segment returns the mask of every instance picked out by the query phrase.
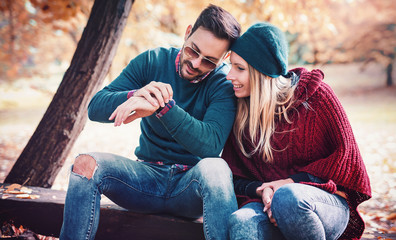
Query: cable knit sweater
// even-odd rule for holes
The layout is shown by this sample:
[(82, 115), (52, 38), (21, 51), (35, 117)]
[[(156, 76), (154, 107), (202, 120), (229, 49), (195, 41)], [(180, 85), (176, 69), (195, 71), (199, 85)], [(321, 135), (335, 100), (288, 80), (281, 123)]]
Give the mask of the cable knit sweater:
[[(239, 149), (233, 132), (229, 137), (223, 151), (222, 156), (228, 163), (235, 177), (255, 181), (268, 182), (287, 178), (300, 173), (307, 173), (325, 180), (326, 182), (322, 184), (307, 182), (301, 183), (313, 185), (332, 193), (338, 190), (344, 191), (347, 195), (350, 209), (350, 218), (347, 228), (341, 238), (346, 239), (359, 239), (364, 231), (364, 223), (357, 210), (358, 205), (371, 197), (371, 190), (368, 176), (350, 125), (344, 110), (334, 92), (323, 80), (324, 74), (319, 70), (308, 71), (302, 68), (291, 70), (301, 77), (295, 92), (295, 99), (294, 108), (288, 113), (292, 123), (288, 125), (287, 121), (276, 122), (276, 130), (271, 140), (274, 160), (273, 164), (265, 163), (262, 159), (261, 154), (255, 154), (250, 158), (245, 157)], [(237, 195), (239, 204), (243, 205), (252, 201), (260, 201), (260, 199), (242, 195)], [(248, 140), (244, 142), (244, 147), (248, 152), (253, 149)]]

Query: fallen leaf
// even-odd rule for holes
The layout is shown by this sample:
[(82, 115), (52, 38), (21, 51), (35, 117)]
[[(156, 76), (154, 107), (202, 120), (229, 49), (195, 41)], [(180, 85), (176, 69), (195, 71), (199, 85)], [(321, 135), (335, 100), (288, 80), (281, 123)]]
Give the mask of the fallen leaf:
[(375, 239), (375, 236), (373, 234), (365, 233), (362, 235), (362, 238), (367, 239)]
[(385, 218), (388, 220), (396, 220), (396, 213), (395, 212), (390, 214)]
[(7, 190), (10, 191), (17, 189), (20, 189), (22, 186), (19, 184), (12, 184), (6, 187), (6, 192)]
[(28, 194), (18, 194), (14, 197), (18, 198), (23, 199), (28, 199), (30, 195)]
[(30, 189), (26, 187), (23, 187), (19, 190), (22, 192), (30, 194), (32, 193), (32, 189)]
[(6, 194), (4, 195), (2, 195), (2, 199), (6, 199), (12, 196), (13, 195)]
[(38, 195), (24, 194), (19, 194), (14, 196), (17, 198), (24, 199), (37, 199), (41, 196)]
[(5, 190), (4, 193), (9, 194), (19, 194), (22, 192), (18, 190)]
[(41, 197), (38, 195), (29, 195), (29, 198), (32, 199), (37, 199)]
[(378, 228), (378, 231), (384, 233), (389, 233), (389, 229), (386, 229), (382, 227)]
[(3, 194), (7, 194), (2, 196), (2, 199), (5, 199), (10, 197), (13, 196), (8, 194), (11, 194), (15, 195), (16, 198), (25, 199), (36, 199), (40, 197), (37, 195), (30, 195), (33, 191), (33, 190), (26, 187), (22, 186), (18, 184), (12, 184), (8, 186), (7, 186), (5, 191), (3, 191)]

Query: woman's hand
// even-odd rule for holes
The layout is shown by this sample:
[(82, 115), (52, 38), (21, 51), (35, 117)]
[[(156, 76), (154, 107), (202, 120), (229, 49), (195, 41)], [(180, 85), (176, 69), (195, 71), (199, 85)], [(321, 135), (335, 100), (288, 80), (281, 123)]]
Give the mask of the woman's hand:
[(256, 190), (257, 195), (261, 198), (264, 205), (264, 207), (263, 211), (267, 213), (270, 220), (275, 226), (277, 226), (276, 222), (272, 215), (271, 206), (273, 196), (276, 191), (281, 187), (286, 184), (295, 182), (290, 178), (286, 179), (284, 179), (270, 182), (264, 183), (259, 187)]

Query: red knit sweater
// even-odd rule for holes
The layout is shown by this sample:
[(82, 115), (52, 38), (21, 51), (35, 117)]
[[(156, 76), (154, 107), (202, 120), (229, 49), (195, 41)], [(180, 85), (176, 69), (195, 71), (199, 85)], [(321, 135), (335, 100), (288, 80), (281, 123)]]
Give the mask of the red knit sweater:
[[(261, 154), (256, 154), (249, 158), (245, 157), (239, 149), (235, 137), (232, 132), (224, 148), (222, 156), (228, 163), (235, 177), (266, 182), (284, 179), (301, 172), (305, 172), (321, 178), (328, 181), (324, 184), (305, 183), (319, 187), (333, 194), (337, 189), (346, 192), (350, 209), (350, 218), (347, 228), (341, 238), (346, 239), (359, 239), (364, 232), (364, 223), (357, 210), (358, 205), (371, 197), (371, 190), (368, 176), (348, 119), (342, 106), (332, 89), (322, 81), (324, 76), (323, 72), (319, 70), (308, 71), (302, 68), (291, 70), (301, 77), (295, 92), (295, 100), (294, 109), (288, 113), (292, 123), (288, 125), (287, 121), (276, 122), (276, 130), (271, 141), (273, 149), (281, 151), (273, 151), (274, 160), (272, 164), (265, 163), (262, 159)], [(251, 201), (261, 201), (258, 199), (251, 199), (247, 196), (238, 195), (238, 202), (243, 205)], [(245, 140), (244, 145), (248, 152), (254, 148)]]

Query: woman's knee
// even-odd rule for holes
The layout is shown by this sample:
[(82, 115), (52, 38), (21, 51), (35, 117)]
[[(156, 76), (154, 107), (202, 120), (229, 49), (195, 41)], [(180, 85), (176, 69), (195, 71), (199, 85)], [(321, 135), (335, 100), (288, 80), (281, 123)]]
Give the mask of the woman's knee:
[(304, 201), (304, 192), (302, 188), (299, 186), (302, 184), (291, 183), (293, 184), (287, 184), (279, 188), (275, 193), (273, 197), (272, 204), (283, 206), (286, 205), (292, 206), (297, 205)]
[(237, 227), (249, 225), (252, 225), (254, 221), (253, 222), (254, 216), (257, 214), (254, 214), (253, 210), (244, 208), (241, 208), (230, 215), (228, 222), (229, 229), (232, 229), (233, 227)]
[(310, 209), (310, 204), (304, 196), (304, 190), (300, 189), (299, 184), (287, 184), (278, 189), (275, 193), (272, 200), (271, 207), (274, 217), (279, 217), (286, 216), (295, 212), (301, 210), (305, 211)]
[(228, 226), (229, 234), (231, 239), (260, 239), (264, 240), (269, 239), (284, 239), (281, 234), (279, 230), (269, 221), (267, 214), (263, 212), (263, 205), (258, 203), (251, 203), (231, 214), (228, 220)]

